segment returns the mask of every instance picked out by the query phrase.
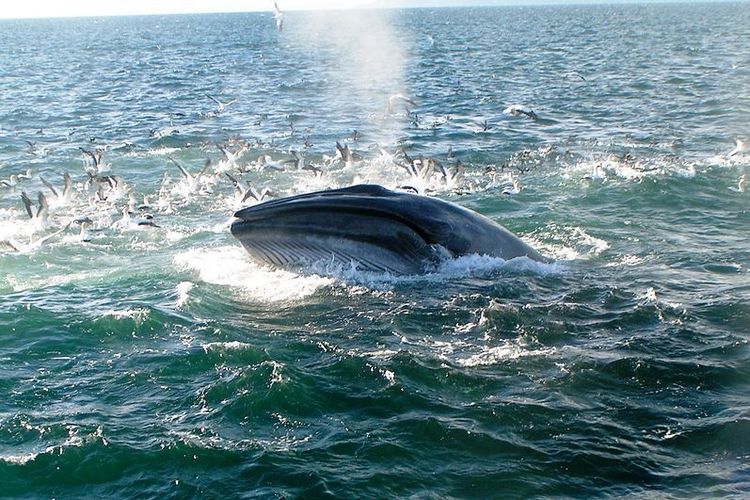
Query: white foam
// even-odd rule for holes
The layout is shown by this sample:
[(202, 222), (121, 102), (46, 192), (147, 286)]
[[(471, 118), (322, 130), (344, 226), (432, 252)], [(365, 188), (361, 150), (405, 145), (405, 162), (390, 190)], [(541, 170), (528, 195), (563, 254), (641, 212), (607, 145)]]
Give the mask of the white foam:
[(333, 278), (324, 278), (316, 275), (302, 276), (284, 271), (263, 269), (252, 262), (242, 248), (236, 246), (194, 249), (176, 255), (173, 260), (179, 267), (197, 272), (201, 280), (208, 283), (230, 287), (241, 290), (242, 295), (253, 300), (276, 301), (297, 300), (311, 295), (321, 288), (329, 285), (333, 282)]
[[(540, 250), (543, 254), (550, 255), (556, 259), (566, 261), (576, 260), (586, 257), (596, 256), (610, 248), (610, 244), (606, 240), (592, 236), (580, 227), (562, 226), (555, 224), (549, 224), (544, 230), (544, 241), (533, 238), (526, 238), (531, 246)], [(550, 239), (557, 240), (550, 243)], [(542, 231), (537, 231), (538, 235)]]
[(501, 258), (474, 254), (443, 260), (434, 271), (424, 274), (397, 276), (388, 273), (365, 271), (357, 268), (356, 262), (345, 264), (338, 262), (319, 262), (310, 266), (311, 270), (321, 275), (329, 276), (348, 285), (349, 293), (358, 293), (363, 285), (369, 290), (387, 291), (398, 285), (419, 283), (424, 282), (439, 283), (462, 278), (477, 277), (486, 277), (497, 271), (516, 273), (531, 273), (543, 275), (559, 273), (563, 269), (559, 263), (542, 263), (523, 257), (506, 260)]
[(633, 255), (623, 255), (620, 259), (607, 263), (605, 267), (614, 267), (618, 268), (624, 266), (630, 267), (634, 267), (641, 264), (644, 260), (644, 258)]
[(105, 311), (100, 317), (111, 317), (115, 319), (132, 319), (138, 323), (142, 322), (147, 316), (148, 318), (149, 310), (145, 308), (131, 308), (127, 309), (119, 310), (112, 309)]
[(467, 357), (459, 358), (456, 362), (459, 366), (469, 367), (489, 365), (497, 364), (504, 361), (517, 359), (522, 357), (533, 356), (548, 356), (554, 353), (554, 348), (530, 350), (520, 343), (508, 341), (502, 345), (491, 347), (486, 347), (480, 352)]
[(177, 309), (181, 309), (186, 304), (189, 297), (189, 293), (192, 289), (194, 287), (194, 283), (187, 281), (182, 281), (176, 286), (176, 290), (178, 297), (175, 306)]
[(526, 257), (518, 257), (508, 260), (497, 257), (493, 257), (486, 255), (471, 254), (444, 261), (439, 267), (438, 274), (447, 278), (483, 276), (498, 270), (512, 272), (525, 273), (529, 272), (542, 275), (559, 273), (562, 269), (559, 263), (546, 263), (535, 261)]
[(9, 286), (13, 288), (14, 292), (18, 292), (26, 290), (31, 290), (77, 282), (88, 282), (95, 279), (100, 279), (116, 272), (111, 269), (101, 269), (99, 270), (91, 270), (79, 272), (65, 272), (64, 274), (49, 276), (42, 278), (21, 277), (14, 275), (6, 275), (6, 281)]
[(40, 454), (35, 452), (30, 453), (10, 454), (6, 454), (0, 455), (0, 461), (10, 464), (17, 465), (23, 465), (33, 460)]
[(229, 342), (213, 342), (202, 344), (201, 346), (205, 352), (212, 350), (240, 350), (252, 348), (253, 346), (249, 344), (237, 341), (231, 341)]
[(271, 301), (298, 300), (311, 295), (320, 289), (338, 282), (346, 285), (349, 294), (361, 294), (364, 286), (367, 291), (382, 291), (389, 290), (398, 285), (425, 282), (445, 282), (458, 278), (487, 276), (499, 270), (513, 273), (556, 274), (564, 270), (561, 263), (542, 263), (523, 257), (506, 260), (500, 258), (474, 254), (447, 260), (441, 263), (435, 271), (427, 274), (400, 276), (358, 269), (356, 263), (326, 262), (312, 263), (304, 274), (261, 267), (253, 262), (241, 247), (226, 246), (191, 250), (175, 255), (174, 262), (181, 268), (196, 271), (203, 282), (231, 287), (241, 290), (242, 295), (252, 300)]

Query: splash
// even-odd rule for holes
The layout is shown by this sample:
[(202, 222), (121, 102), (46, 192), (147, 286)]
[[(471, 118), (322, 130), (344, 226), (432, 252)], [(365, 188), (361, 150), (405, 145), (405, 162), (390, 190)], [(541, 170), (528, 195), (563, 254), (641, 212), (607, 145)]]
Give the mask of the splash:
[(197, 272), (201, 280), (207, 283), (231, 287), (240, 290), (243, 296), (251, 300), (274, 302), (281, 301), (298, 300), (311, 295), (321, 288), (330, 285), (334, 280), (318, 276), (301, 276), (290, 272), (264, 269), (252, 263), (241, 248), (232, 246), (205, 249), (193, 249), (176, 255), (173, 260), (179, 267)]
[(178, 309), (182, 309), (188, 301), (189, 297), (189, 293), (192, 289), (194, 287), (194, 283), (187, 281), (182, 281), (176, 286), (176, 290), (178, 297), (175, 306)]
[(471, 367), (497, 364), (510, 360), (514, 360), (522, 357), (535, 356), (552, 356), (555, 352), (555, 348), (535, 349), (528, 349), (523, 342), (517, 341), (506, 341), (502, 345), (496, 346), (486, 346), (479, 352), (465, 357), (461, 357), (454, 361), (460, 366)]
[(244, 297), (250, 300), (274, 302), (300, 300), (336, 283), (344, 285), (350, 294), (360, 294), (362, 287), (370, 291), (388, 291), (398, 286), (422, 283), (440, 283), (462, 278), (477, 277), (490, 277), (494, 272), (529, 273), (544, 275), (561, 273), (564, 268), (560, 263), (542, 263), (523, 257), (506, 260), (500, 258), (474, 254), (445, 260), (431, 273), (416, 275), (397, 276), (387, 273), (359, 270), (355, 261), (348, 263), (325, 261), (311, 263), (303, 274), (259, 267), (249, 259), (242, 248), (230, 246), (207, 249), (194, 249), (175, 255), (174, 262), (179, 267), (197, 272), (201, 280), (208, 283), (240, 289)]

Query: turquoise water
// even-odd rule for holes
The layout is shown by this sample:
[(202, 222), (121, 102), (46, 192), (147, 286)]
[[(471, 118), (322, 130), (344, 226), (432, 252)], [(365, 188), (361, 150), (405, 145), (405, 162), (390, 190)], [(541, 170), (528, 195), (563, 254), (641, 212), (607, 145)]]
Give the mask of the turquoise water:
[[(750, 163), (750, 155), (734, 142), (750, 140), (750, 10), (747, 3), (723, 4), (477, 8), (325, 14), (287, 13), (280, 33), (269, 13), (0, 22), (0, 178), (13, 185), (0, 190), (0, 317), (0, 497), (352, 497), (485, 498), (542, 496), (739, 497), (750, 495), (750, 244), (750, 194), (737, 188)], [(225, 173), (276, 197), (360, 182), (410, 186), (484, 213), (556, 261), (549, 264), (471, 256), (447, 262), (435, 274), (398, 278), (324, 266), (305, 276), (267, 269), (252, 263), (227, 230), (234, 211), (256, 200), (241, 201)], [(439, 171), (417, 178), (400, 165), (402, 152), (465, 165), (460, 177), (444, 179)], [(20, 198), (23, 191), (35, 202), (41, 190), (50, 202), (49, 218), (29, 221)], [(348, 165), (335, 158), (335, 141), (347, 144), (362, 157)], [(298, 150), (321, 174), (283, 164)], [(136, 225), (145, 194), (157, 227)], [(534, 110), (538, 120), (508, 114), (511, 104)], [(172, 159), (196, 176), (210, 158), (206, 175), (185, 181)], [(416, 104), (397, 99), (391, 113), (384, 112), (389, 95), (403, 94)], [(81, 149), (103, 151), (100, 171)], [(502, 194), (514, 178), (521, 183), (520, 193)], [(68, 196), (61, 196), (65, 171), (73, 181)], [(83, 237), (76, 219), (91, 220)]]

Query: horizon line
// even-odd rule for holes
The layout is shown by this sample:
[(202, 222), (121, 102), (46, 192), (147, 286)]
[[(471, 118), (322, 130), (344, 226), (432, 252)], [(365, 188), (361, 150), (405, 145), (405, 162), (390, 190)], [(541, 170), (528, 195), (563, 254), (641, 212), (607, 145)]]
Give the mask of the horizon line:
[[(400, 0), (373, 2), (369, 5), (318, 7), (314, 8), (285, 8), (283, 12), (314, 12), (368, 10), (392, 10), (445, 9), (475, 7), (488, 7), (492, 8), (513, 7), (574, 6), (618, 5), (661, 4), (700, 4), (723, 3), (746, 3), (750, 0), (571, 0), (488, 0), (458, 4), (454, 1), (436, 0), (404, 0), (403, 4), (395, 4)], [(244, 8), (221, 10), (203, 10), (199, 9), (182, 11), (166, 10), (104, 13), (96, 12), (90, 14), (82, 13), (45, 15), (27, 14), (4, 16), (0, 10), (0, 21), (12, 20), (100, 18), (120, 17), (167, 16), (176, 15), (233, 14), (273, 12), (273, 8)]]

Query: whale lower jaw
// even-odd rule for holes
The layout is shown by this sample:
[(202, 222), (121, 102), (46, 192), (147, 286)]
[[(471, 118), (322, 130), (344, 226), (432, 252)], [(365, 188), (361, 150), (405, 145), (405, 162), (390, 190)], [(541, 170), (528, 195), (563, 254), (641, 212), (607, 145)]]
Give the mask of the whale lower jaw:
[[(239, 237), (240, 242), (253, 259), (276, 268), (299, 270), (312, 269), (322, 265), (327, 269), (339, 267), (371, 272), (386, 273), (398, 276), (425, 273), (435, 269), (441, 259), (447, 252), (429, 245), (401, 245), (401, 248), (390, 248), (383, 245), (332, 236), (318, 235), (289, 235), (265, 233), (261, 235)], [(238, 227), (232, 231), (242, 232)]]

